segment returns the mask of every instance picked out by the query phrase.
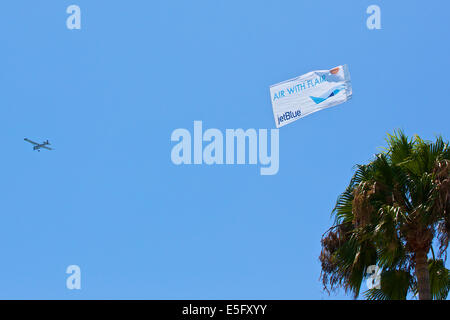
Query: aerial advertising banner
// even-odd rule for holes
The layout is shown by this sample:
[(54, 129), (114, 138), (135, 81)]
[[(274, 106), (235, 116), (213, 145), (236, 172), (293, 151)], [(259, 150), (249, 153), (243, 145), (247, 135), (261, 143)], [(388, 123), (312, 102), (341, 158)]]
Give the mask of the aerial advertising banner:
[(277, 128), (281, 127), (317, 111), (337, 105), (350, 99), (352, 95), (352, 89), (350, 76), (347, 65), (342, 65), (329, 70), (323, 70), (313, 71), (298, 77), (271, 86), (270, 91), (275, 122)]

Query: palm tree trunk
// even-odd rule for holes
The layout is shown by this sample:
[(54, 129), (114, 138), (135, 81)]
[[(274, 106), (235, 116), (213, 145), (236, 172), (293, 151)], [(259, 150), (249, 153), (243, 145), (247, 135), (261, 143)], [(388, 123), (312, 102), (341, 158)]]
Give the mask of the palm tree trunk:
[(431, 294), (430, 283), (429, 271), (428, 267), (427, 254), (425, 250), (420, 250), (415, 253), (415, 258), (416, 262), (415, 271), (417, 279), (419, 298), (421, 300), (432, 300)]

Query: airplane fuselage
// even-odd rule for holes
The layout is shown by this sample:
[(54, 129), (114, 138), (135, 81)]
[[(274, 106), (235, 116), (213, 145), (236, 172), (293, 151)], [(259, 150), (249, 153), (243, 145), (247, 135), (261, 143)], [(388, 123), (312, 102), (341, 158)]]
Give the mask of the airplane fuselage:
[(41, 148), (47, 144), (39, 144), (41, 145), (37, 145), (33, 147), (33, 151), (34, 150), (40, 151), (40, 147)]

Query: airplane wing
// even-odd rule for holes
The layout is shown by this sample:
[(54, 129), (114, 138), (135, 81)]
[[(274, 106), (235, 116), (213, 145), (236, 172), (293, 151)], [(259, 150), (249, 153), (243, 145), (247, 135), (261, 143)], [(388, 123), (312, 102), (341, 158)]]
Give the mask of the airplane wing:
[(26, 138), (24, 140), (35, 145), (39, 145), (39, 144)]
[(54, 150), (52, 148), (45, 146), (41, 146), (41, 148), (44, 148), (50, 150)]

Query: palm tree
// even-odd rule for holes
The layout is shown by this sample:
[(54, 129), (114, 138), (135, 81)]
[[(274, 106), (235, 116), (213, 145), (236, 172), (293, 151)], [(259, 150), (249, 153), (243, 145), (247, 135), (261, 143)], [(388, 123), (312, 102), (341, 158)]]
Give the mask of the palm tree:
[[(448, 144), (439, 136), (434, 143), (425, 141), (416, 136), (410, 141), (403, 132), (399, 131), (387, 137), (388, 146), (384, 151), (376, 155), (373, 161), (365, 165), (358, 165), (348, 187), (339, 197), (332, 213), (335, 218), (334, 225), (322, 236), (322, 248), (320, 259), (322, 266), (321, 277), (326, 291), (343, 288), (357, 297), (369, 266), (378, 265), (381, 270), (381, 288), (368, 290), (366, 297), (370, 299), (406, 299), (408, 293), (418, 295), (420, 300), (437, 299), (445, 299), (450, 289), (450, 273), (445, 267), (450, 231), (450, 149)], [(435, 257), (433, 245), (437, 246), (439, 253)], [(428, 259), (431, 250), (432, 257)]]

